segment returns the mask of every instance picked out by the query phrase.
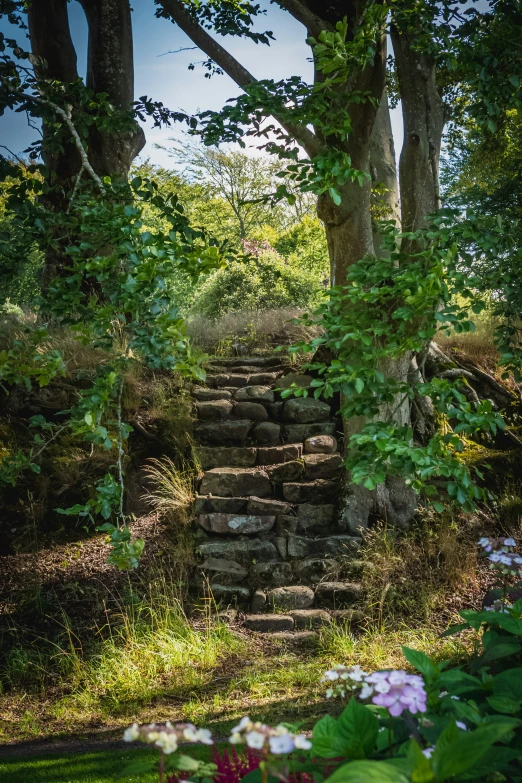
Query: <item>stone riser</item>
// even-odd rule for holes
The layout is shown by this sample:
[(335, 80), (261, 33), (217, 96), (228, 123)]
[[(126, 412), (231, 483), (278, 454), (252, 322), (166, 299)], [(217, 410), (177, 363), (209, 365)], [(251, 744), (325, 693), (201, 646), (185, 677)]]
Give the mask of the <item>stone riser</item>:
[(254, 631), (306, 637), (342, 611), (346, 612), (361, 596), (360, 584), (335, 581), (347, 560), (353, 559), (360, 545), (359, 537), (347, 535), (335, 523), (335, 503), (342, 473), (342, 457), (336, 450), (337, 423), (329, 405), (312, 397), (281, 399), (278, 389), (296, 382), (309, 387), (312, 378), (296, 374), (284, 375), (288, 368), (276, 357), (214, 360), (208, 368), (207, 385), (193, 390), (198, 421), (194, 431), (203, 472), (195, 505), (200, 534), (199, 551), (203, 558), (201, 569), (217, 601), (251, 609), (244, 625)]

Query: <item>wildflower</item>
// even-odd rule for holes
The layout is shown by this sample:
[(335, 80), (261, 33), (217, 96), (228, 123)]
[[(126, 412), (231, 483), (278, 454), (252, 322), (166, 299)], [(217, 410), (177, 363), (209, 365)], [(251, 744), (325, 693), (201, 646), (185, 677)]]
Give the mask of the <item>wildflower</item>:
[(169, 721), (162, 725), (158, 725), (154, 723), (144, 725), (140, 727), (135, 723), (130, 727), (125, 730), (123, 737), (124, 741), (129, 742), (138, 740), (146, 744), (152, 744), (159, 748), (166, 754), (171, 754), (177, 750), (180, 741), (188, 741), (197, 742), (208, 745), (213, 744), (212, 735), (208, 729), (198, 729), (192, 724), (180, 724), (174, 725)]
[(430, 747), (423, 750), (422, 749), (422, 754), (428, 759), (430, 759), (435, 749), (434, 747)]
[(408, 710), (413, 714), (426, 712), (426, 704), (427, 696), (422, 677), (415, 675), (410, 675), (406, 672), (401, 670), (394, 670), (386, 672), (375, 672), (365, 678), (365, 686), (361, 690), (361, 698), (372, 698), (372, 703), (378, 706), (386, 707), (392, 716), (397, 717), (401, 715), (403, 711)]
[(359, 665), (348, 667), (338, 664), (336, 664), (333, 668), (325, 672), (322, 681), (325, 682), (337, 682), (338, 684), (326, 690), (326, 697), (330, 698), (334, 696), (339, 696), (344, 697), (347, 689), (351, 691), (355, 690), (367, 674)]
[(281, 725), (274, 728), (261, 723), (251, 721), (249, 717), (241, 718), (240, 723), (233, 728), (229, 741), (233, 744), (246, 743), (249, 748), (256, 750), (261, 750), (275, 754), (290, 754), (294, 749), (307, 750), (311, 748), (311, 743), (304, 735), (291, 733), (285, 726)]
[(456, 721), (456, 726), (463, 731), (467, 731), (468, 730), (466, 725), (464, 722), (460, 721)]
[(139, 730), (138, 725), (139, 724), (135, 723), (124, 731), (123, 740), (126, 742), (131, 742), (136, 741), (139, 737)]

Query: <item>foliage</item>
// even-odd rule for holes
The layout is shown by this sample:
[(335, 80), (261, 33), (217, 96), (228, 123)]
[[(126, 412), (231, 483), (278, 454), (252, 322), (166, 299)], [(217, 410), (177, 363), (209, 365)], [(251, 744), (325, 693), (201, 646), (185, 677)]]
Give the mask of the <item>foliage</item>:
[(317, 277), (306, 271), (301, 271), (288, 264), (275, 254), (268, 252), (247, 261), (230, 263), (227, 268), (216, 272), (205, 281), (197, 293), (192, 310), (193, 314), (202, 314), (208, 317), (216, 318), (230, 312), (248, 310), (261, 310), (288, 306), (301, 307), (308, 307), (318, 301), (320, 293)]
[(314, 274), (322, 281), (329, 278), (330, 270), (329, 257), (324, 228), (318, 218), (306, 214), (300, 222), (280, 233), (273, 244), (276, 251), (287, 259), (289, 264), (298, 268), (303, 269), (310, 273)]
[[(337, 719), (328, 713), (314, 725), (311, 743), (296, 732), (297, 727), (283, 724), (273, 728), (245, 717), (231, 731), (230, 742), (245, 745), (259, 754), (259, 770), (248, 774), (243, 780), (263, 782), (296, 773), (305, 773), (330, 783), (369, 781), (408, 783), (467, 780), (486, 781), (493, 775), (516, 782), (522, 780), (520, 738), (522, 726), (522, 669), (519, 664), (522, 632), (522, 599), (512, 606), (504, 602), (492, 611), (462, 610), (463, 623), (445, 633), (475, 632), (476, 652), (465, 666), (448, 661), (437, 662), (424, 653), (403, 646), (403, 653), (407, 661), (418, 673), (413, 675), (402, 670), (380, 671), (369, 674), (359, 667), (337, 665), (325, 673), (324, 681), (331, 685), (327, 694), (349, 700)], [(495, 568), (499, 555), (516, 545), (512, 539), (502, 539), (498, 542), (484, 539), (481, 543)], [(171, 751), (167, 743), (157, 741), (156, 745), (161, 749), (160, 778)], [(127, 739), (141, 730), (136, 726), (128, 730)], [(204, 741), (211, 741), (207, 733)]]

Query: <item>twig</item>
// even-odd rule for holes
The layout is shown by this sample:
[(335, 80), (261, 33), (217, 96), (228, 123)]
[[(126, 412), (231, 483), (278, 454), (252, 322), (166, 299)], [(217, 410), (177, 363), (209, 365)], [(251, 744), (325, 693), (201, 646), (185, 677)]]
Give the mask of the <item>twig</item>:
[(38, 96), (34, 96), (18, 91), (12, 91), (13, 94), (27, 101), (31, 101), (43, 105), (50, 107), (54, 111), (63, 119), (69, 130), (73, 138), (76, 147), (80, 155), (83, 167), (90, 175), (102, 193), (106, 191), (101, 179), (96, 173), (90, 163), (86, 152), (84, 148), (80, 137), (68, 113), (62, 108), (53, 102)]
[(81, 167), (76, 178), (73, 190), (67, 209), (67, 213), (69, 213), (71, 207), (76, 195), (84, 168), (83, 163)]
[(180, 52), (193, 50), (197, 50), (199, 47), (195, 46), (193, 47), (182, 47), (177, 50), (168, 50), (168, 51), (156, 56), (159, 57), (164, 56), (170, 54), (175, 54)]

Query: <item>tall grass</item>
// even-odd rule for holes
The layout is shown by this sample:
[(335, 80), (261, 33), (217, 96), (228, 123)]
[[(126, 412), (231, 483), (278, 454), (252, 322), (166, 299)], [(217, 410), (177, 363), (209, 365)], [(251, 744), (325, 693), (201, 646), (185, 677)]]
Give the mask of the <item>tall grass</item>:
[(160, 515), (164, 516), (175, 513), (185, 521), (189, 522), (189, 511), (194, 499), (194, 468), (189, 466), (183, 470), (179, 470), (175, 463), (167, 456), (159, 459), (155, 458), (150, 459), (144, 469), (150, 488), (141, 498), (151, 505)]

